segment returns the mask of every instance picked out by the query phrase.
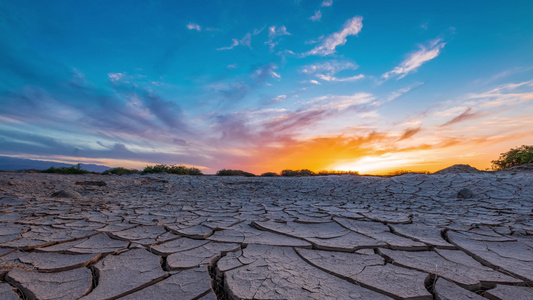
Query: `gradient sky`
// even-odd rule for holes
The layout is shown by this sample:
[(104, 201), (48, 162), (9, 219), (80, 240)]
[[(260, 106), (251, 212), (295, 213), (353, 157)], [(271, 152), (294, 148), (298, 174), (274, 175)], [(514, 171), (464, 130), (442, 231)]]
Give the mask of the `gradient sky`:
[(0, 155), (75, 163), (80, 162), (140, 168), (155, 163), (191, 165), (211, 174), (222, 168), (241, 169), (256, 173), (292, 168), (354, 170), (363, 173), (378, 173), (398, 169), (434, 171), (457, 163), (467, 163), (482, 169), (490, 167), (490, 162), (512, 147), (533, 142), (533, 1), (353, 1), (349, 0), (251, 1), (50, 1), (0, 0)]

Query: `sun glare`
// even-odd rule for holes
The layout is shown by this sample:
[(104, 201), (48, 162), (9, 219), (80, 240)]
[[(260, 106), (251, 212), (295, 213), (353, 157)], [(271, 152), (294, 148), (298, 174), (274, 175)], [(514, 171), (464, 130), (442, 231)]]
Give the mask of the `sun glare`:
[(392, 170), (406, 167), (412, 165), (416, 160), (412, 158), (402, 157), (398, 155), (391, 155), (389, 156), (372, 156), (364, 157), (356, 161), (335, 166), (331, 169), (339, 171), (356, 171), (362, 174), (382, 174)]

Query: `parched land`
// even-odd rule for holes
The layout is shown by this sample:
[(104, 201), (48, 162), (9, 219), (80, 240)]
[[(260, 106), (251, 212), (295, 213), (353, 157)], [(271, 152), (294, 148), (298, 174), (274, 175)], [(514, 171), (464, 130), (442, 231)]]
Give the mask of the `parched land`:
[(456, 168), (436, 175), (409, 174), (393, 177), (359, 176), (339, 176), (254, 178), (236, 177), (159, 175), (131, 175), (125, 176), (0, 173), (0, 299), (331, 299), (533, 299), (533, 172), (527, 170), (461, 173)]

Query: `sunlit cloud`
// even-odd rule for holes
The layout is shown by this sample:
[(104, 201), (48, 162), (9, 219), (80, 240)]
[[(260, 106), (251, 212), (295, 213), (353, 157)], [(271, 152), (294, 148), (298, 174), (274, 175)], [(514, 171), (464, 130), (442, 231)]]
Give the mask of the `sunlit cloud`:
[(397, 75), (399, 80), (404, 77), (410, 73), (414, 72), (423, 64), (437, 57), (446, 43), (442, 42), (442, 39), (436, 39), (428, 42), (427, 45), (419, 45), (419, 50), (412, 53), (408, 55), (406, 59), (398, 66), (392, 70), (383, 74), (381, 78), (388, 79)]
[(324, 56), (332, 54), (336, 52), (336, 47), (344, 45), (347, 41), (347, 37), (353, 35), (357, 35), (361, 30), (363, 26), (362, 21), (363, 17), (356, 16), (346, 21), (343, 26), (341, 30), (330, 35), (323, 40), (320, 45), (309, 51), (304, 55), (317, 55)]

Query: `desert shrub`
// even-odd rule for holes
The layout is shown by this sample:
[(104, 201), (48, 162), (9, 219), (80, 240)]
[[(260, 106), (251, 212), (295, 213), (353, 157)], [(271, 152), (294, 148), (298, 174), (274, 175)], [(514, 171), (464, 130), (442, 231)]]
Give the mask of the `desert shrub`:
[(142, 173), (164, 173), (180, 175), (203, 175), (203, 174), (199, 169), (191, 167), (191, 168), (181, 165), (170, 165), (157, 164), (159, 165), (145, 167)]
[(523, 145), (517, 148), (513, 148), (505, 153), (501, 153), (499, 159), (491, 161), (493, 170), (499, 170), (515, 166), (523, 165), (524, 164), (533, 163), (533, 145)]
[(337, 171), (327, 170), (323, 170), (318, 172), (318, 175), (324, 176), (331, 175), (359, 175), (359, 173), (355, 171)]
[(273, 177), (280, 176), (277, 173), (273, 172), (265, 172), (267, 173), (262, 173), (261, 176), (264, 177)]
[(48, 169), (41, 171), (44, 173), (49, 173), (68, 174), (86, 174), (90, 173), (89, 171), (81, 169), (81, 165), (79, 162), (76, 166), (66, 167), (54, 168), (56, 167), (51, 167)]
[(240, 170), (224, 169), (221, 170), (217, 171), (216, 175), (219, 176), (238, 176), (253, 177), (256, 175), (254, 174)]
[(285, 169), (287, 170), (282, 170), (281, 175), (282, 176), (286, 176), (290, 177), (295, 176), (312, 176), (316, 175), (316, 173), (310, 170), (306, 169), (297, 170)]
[(410, 170), (398, 169), (400, 170), (395, 170), (386, 174), (386, 175), (391, 176), (399, 176), (405, 174), (411, 173), (422, 174), (432, 174), (428, 171), (416, 171)]
[(140, 171), (136, 169), (129, 169), (121, 167), (117, 167), (115, 168), (109, 169), (101, 173), (104, 175), (108, 175), (110, 174), (119, 175), (136, 174), (140, 173)]

